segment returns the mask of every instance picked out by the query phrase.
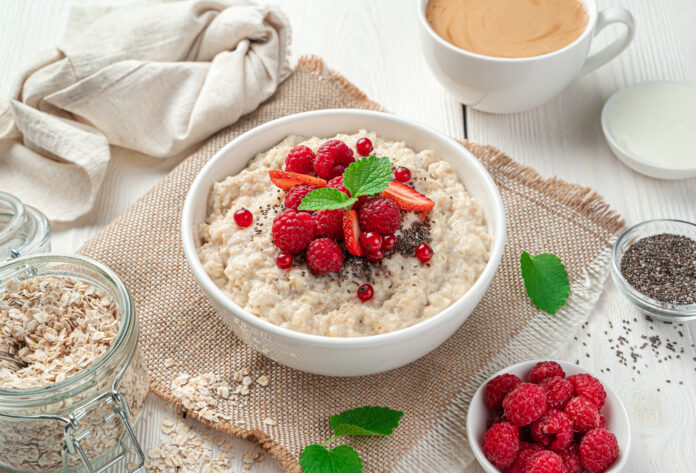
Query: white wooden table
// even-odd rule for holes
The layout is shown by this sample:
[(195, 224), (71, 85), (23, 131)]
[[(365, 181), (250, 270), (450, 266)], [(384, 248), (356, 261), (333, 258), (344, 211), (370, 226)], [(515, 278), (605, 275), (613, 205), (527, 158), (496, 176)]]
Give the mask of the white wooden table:
[[(614, 158), (601, 135), (599, 116), (602, 104), (618, 88), (644, 80), (663, 79), (696, 83), (696, 2), (692, 0), (599, 0), (600, 7), (619, 4), (630, 9), (637, 20), (636, 41), (617, 60), (572, 84), (560, 97), (530, 112), (508, 115), (488, 115), (463, 108), (443, 90), (426, 67), (417, 44), (415, 4), (401, 0), (304, 1), (276, 0), (289, 16), (293, 29), (293, 60), (304, 54), (316, 54), (393, 113), (422, 122), (453, 136), (496, 145), (521, 162), (534, 167), (545, 176), (556, 176), (595, 188), (630, 224), (655, 217), (676, 217), (696, 222), (696, 179), (674, 182), (654, 180), (635, 173)], [(671, 325), (645, 320), (609, 282), (587, 325), (558, 356), (603, 373), (604, 380), (616, 388), (628, 407), (634, 430), (633, 447), (627, 472), (696, 472), (696, 324)], [(0, 0), (0, 94), (7, 94), (12, 80), (27, 60), (59, 39), (68, 15), (67, 0)], [(53, 246), (56, 251), (71, 252), (118, 215), (176, 165), (176, 161), (139, 161), (118, 150), (95, 210), (75, 225), (55, 227)], [(153, 412), (140, 428), (140, 438), (147, 448), (157, 443), (160, 419), (173, 413), (167, 404), (151, 395), (147, 408)], [(645, 338), (658, 335), (663, 344), (655, 350), (635, 350), (642, 356), (635, 370), (630, 347), (643, 345)], [(254, 466), (252, 472), (280, 472), (276, 462), (268, 460)], [(253, 448), (241, 439), (235, 443), (240, 454)], [(618, 32), (608, 31), (596, 41), (601, 44)], [(617, 349), (630, 361), (623, 366)], [(630, 326), (630, 334), (622, 328), (624, 319)], [(625, 336), (625, 342), (618, 347), (618, 336)], [(234, 471), (242, 471), (239, 460)], [(471, 471), (481, 471), (476, 464)]]

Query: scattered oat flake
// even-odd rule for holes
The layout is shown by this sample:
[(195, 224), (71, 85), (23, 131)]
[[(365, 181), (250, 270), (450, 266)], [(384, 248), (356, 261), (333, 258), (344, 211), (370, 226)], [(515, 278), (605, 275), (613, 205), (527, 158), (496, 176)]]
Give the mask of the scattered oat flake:
[(269, 417), (268, 417), (264, 419), (264, 424), (268, 425), (273, 426), (277, 425), (277, 422)]
[(267, 376), (263, 375), (257, 379), (257, 383), (260, 385), (265, 387), (266, 386), (269, 384), (269, 379)]

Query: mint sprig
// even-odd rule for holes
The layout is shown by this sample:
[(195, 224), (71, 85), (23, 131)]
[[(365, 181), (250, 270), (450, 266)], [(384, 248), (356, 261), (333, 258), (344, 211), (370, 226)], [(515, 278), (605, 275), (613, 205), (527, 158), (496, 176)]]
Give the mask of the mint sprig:
[(351, 164), (345, 171), (343, 176), (344, 184), (349, 191), (352, 197), (356, 197), (381, 193), (389, 185), (392, 180), (392, 171), (390, 161), (388, 157), (382, 157), (370, 156), (370, 157), (358, 160)]
[(331, 188), (319, 188), (304, 197), (297, 210), (310, 210), (308, 211), (327, 209), (349, 209), (358, 199), (353, 197), (349, 197), (341, 191)]
[(565, 304), (570, 292), (570, 287), (566, 270), (561, 260), (556, 255), (545, 253), (532, 257), (527, 252), (523, 252), (520, 258), (521, 270), (527, 293), (535, 306), (544, 311), (553, 315)]
[(329, 419), (334, 432), (334, 436), (322, 444), (313, 444), (306, 447), (301, 454), (300, 463), (304, 473), (362, 473), (362, 463), (358, 454), (351, 446), (341, 445), (329, 450), (325, 446), (341, 436), (348, 435), (373, 436), (390, 436), (398, 425), (403, 413), (386, 407), (366, 406), (336, 414)]
[(350, 193), (351, 197), (338, 189), (324, 188), (316, 189), (303, 198), (298, 210), (349, 209), (358, 201), (357, 197), (381, 193), (392, 181), (391, 163), (388, 157), (381, 157), (371, 156), (356, 161), (350, 164), (343, 174), (344, 184)]

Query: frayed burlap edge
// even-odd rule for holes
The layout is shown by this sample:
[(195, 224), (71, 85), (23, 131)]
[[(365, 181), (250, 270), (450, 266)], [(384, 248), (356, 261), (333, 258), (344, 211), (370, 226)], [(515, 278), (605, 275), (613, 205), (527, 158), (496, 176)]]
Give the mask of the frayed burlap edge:
[[(443, 466), (464, 467), (471, 462), (471, 454), (467, 447), (466, 434), (459, 432), (464, 423), (467, 406), (464, 401), (472, 395), (478, 385), (487, 377), (486, 372), (493, 371), (508, 359), (514, 359), (512, 353), (520, 353), (520, 347), (527, 338), (525, 329), (516, 336), (513, 344), (491, 362), (488, 368), (474, 377), (454, 400), (440, 423), (399, 462), (396, 470), (406, 472), (419, 471), (427, 465), (439, 472)], [(500, 172), (513, 179), (566, 206), (610, 233), (614, 233), (625, 225), (620, 216), (610, 209), (601, 197), (589, 188), (569, 183), (557, 178), (544, 179), (533, 169), (517, 163), (495, 147), (478, 145), (470, 142), (459, 141), (482, 161), (490, 171)], [(241, 428), (229, 422), (210, 422), (192, 411), (187, 414), (205, 425), (236, 437), (254, 442), (271, 454), (285, 470), (291, 473), (302, 473), (298, 458), (264, 432), (256, 429)], [(299, 59), (294, 70), (312, 74), (331, 83), (355, 100), (360, 102), (365, 110), (385, 111), (383, 107), (374, 102), (342, 75), (326, 67), (322, 59), (315, 56), (304, 56)], [(566, 307), (559, 311), (560, 318), (587, 311), (597, 301), (593, 300), (580, 300), (576, 303), (571, 299)], [(605, 266), (596, 262), (606, 259), (601, 254), (588, 270), (588, 274), (606, 274)], [(183, 410), (183, 405), (174, 397), (153, 387), (153, 392)], [(585, 320), (580, 318), (573, 325), (575, 329)], [(580, 283), (574, 282), (572, 292), (578, 290)], [(445, 461), (446, 453), (453, 453), (452, 457)], [(531, 353), (525, 348), (526, 357)]]

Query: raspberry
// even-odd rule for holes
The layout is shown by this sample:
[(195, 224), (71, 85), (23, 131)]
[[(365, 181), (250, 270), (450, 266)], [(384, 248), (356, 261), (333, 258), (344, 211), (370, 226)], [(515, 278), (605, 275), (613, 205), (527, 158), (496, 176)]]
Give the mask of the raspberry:
[(285, 171), (311, 175), (314, 173), (314, 167), (315, 153), (309, 148), (303, 145), (299, 145), (291, 149), (286, 158), (285, 163)]
[(313, 238), (316, 224), (310, 213), (306, 212), (289, 209), (282, 212), (275, 217), (272, 227), (273, 240), (275, 244), (281, 251), (293, 254), (298, 253), (306, 248)]
[(344, 193), (350, 197), (350, 193), (344, 184), (343, 175), (332, 178), (327, 183), (325, 187), (329, 188), (333, 188), (338, 190)]
[(519, 426), (525, 426), (538, 419), (547, 411), (547, 400), (546, 395), (542, 389), (536, 385), (528, 383), (519, 383), (512, 391), (507, 394), (503, 400), (503, 406), (506, 418), (513, 424)]
[(567, 449), (556, 453), (562, 458), (562, 459), (569, 473), (581, 473), (582, 469), (580, 462), (580, 456), (577, 443), (573, 442)]
[(505, 469), (505, 473), (525, 473), (527, 460), (536, 453), (545, 450), (541, 445), (520, 441), (520, 449), (512, 465)]
[(555, 451), (561, 451), (569, 447), (574, 438), (573, 427), (571, 422), (567, 415), (562, 411), (556, 409), (552, 409), (539, 419), (531, 424), (531, 435), (534, 440), (545, 447)]
[(602, 428), (606, 428), (606, 420), (604, 416), (600, 414), (600, 421), (598, 427)]
[(393, 234), (399, 229), (401, 222), (401, 214), (397, 204), (393, 201), (389, 199), (381, 197), (375, 197), (367, 200), (359, 207), (360, 226), (363, 231), (372, 231), (381, 234)]
[(613, 434), (605, 429), (597, 428), (588, 432), (582, 439), (579, 446), (580, 462), (583, 468), (593, 473), (600, 473), (605, 471), (615, 462), (619, 454), (618, 442)]
[(574, 388), (572, 383), (566, 379), (558, 376), (551, 376), (543, 379), (539, 382), (539, 386), (546, 392), (548, 405), (549, 409), (558, 409), (563, 410), (574, 393)]
[(547, 450), (545, 450), (534, 454), (528, 458), (526, 466), (526, 473), (567, 473), (567, 469), (560, 456), (557, 454)]
[(522, 382), (520, 378), (512, 374), (504, 374), (497, 376), (488, 382), (484, 390), (484, 396), (486, 404), (491, 410), (495, 411), (502, 408), (502, 402), (506, 394), (514, 388), (518, 384)]
[(543, 362), (540, 362), (536, 364), (529, 374), (529, 378), (530, 382), (535, 383), (539, 383), (543, 379), (547, 377), (556, 376), (563, 378), (565, 378), (565, 374), (563, 370), (559, 364), (555, 362), (551, 361), (547, 361)]
[(305, 184), (301, 184), (290, 189), (287, 193), (284, 199), (284, 204), (287, 208), (296, 210), (304, 197), (317, 188)]
[(316, 223), (315, 236), (332, 238), (336, 241), (340, 241), (343, 237), (343, 211), (339, 209), (332, 210), (318, 210), (313, 213), (313, 217)]
[(514, 461), (520, 446), (518, 428), (508, 422), (501, 422), (494, 425), (484, 434), (482, 442), (482, 448), (486, 458), (499, 468), (509, 467)]
[(581, 396), (576, 396), (569, 401), (564, 410), (573, 424), (575, 431), (580, 433), (584, 433), (599, 426), (600, 420), (600, 414), (596, 406), (589, 400)]
[[(339, 140), (328, 140), (318, 148), (314, 162), (314, 169), (319, 177), (328, 180), (342, 174), (343, 170), (351, 163), (355, 161), (352, 150), (343, 142)], [(342, 169), (338, 173), (338, 168), (334, 169), (334, 165), (342, 165)]]
[(581, 395), (589, 400), (599, 408), (603, 407), (606, 397), (606, 393), (600, 381), (588, 374), (579, 374), (568, 377), (568, 380), (573, 384), (577, 395)]
[(307, 263), (311, 271), (317, 275), (321, 275), (341, 270), (343, 259), (343, 255), (341, 249), (335, 241), (329, 238), (319, 238), (312, 241), (307, 249), (306, 254)]

